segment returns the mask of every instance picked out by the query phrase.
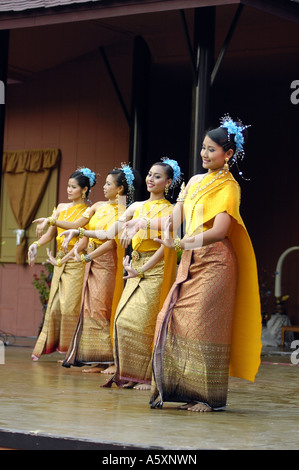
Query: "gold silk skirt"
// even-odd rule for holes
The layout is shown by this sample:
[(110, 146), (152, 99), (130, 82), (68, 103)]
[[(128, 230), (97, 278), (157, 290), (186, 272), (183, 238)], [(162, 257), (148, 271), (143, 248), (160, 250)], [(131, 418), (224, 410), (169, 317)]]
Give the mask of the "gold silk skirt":
[(183, 252), (176, 280), (168, 296), (158, 317), (155, 338), (155, 344), (153, 358), (153, 379), (151, 403), (151, 407), (162, 407), (164, 401), (175, 402), (194, 402), (208, 404), (213, 410), (226, 408), (229, 370), (231, 337), (237, 280), (237, 261), (230, 241), (226, 237), (224, 241), (214, 243), (196, 250)]
[(113, 363), (113, 348), (111, 339), (110, 326), (111, 315), (117, 268), (117, 254), (115, 249), (108, 252), (86, 264), (86, 268), (83, 288), (81, 309), (79, 318), (75, 332), (70, 346), (63, 364), (66, 367), (95, 363)]
[(69, 261), (60, 267), (54, 266), (49, 299), (43, 325), (32, 354), (35, 358), (39, 358), (43, 354), (49, 354), (56, 351), (63, 353), (67, 352), (74, 333), (80, 312), (81, 298), (84, 275), (84, 265), (75, 261)]
[[(164, 258), (151, 269), (145, 272), (144, 278), (132, 278), (127, 280), (124, 290), (116, 311), (114, 327), (114, 356), (116, 367), (116, 375), (104, 386), (111, 386), (114, 381), (119, 387), (130, 381), (138, 383), (143, 383), (150, 384), (152, 376), (152, 367), (151, 362), (156, 321), (157, 316), (160, 308), (160, 298), (163, 279), (164, 265)], [(133, 268), (142, 267), (148, 260), (154, 252), (146, 252), (144, 253), (139, 253), (139, 259), (133, 259), (132, 264)]]

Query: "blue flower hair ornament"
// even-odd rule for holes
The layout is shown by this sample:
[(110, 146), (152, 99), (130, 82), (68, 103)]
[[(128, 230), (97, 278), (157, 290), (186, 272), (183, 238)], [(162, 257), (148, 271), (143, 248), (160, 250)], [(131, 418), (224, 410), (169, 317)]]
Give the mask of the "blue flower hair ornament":
[(83, 175), (89, 179), (90, 187), (93, 187), (96, 183), (96, 174), (93, 172), (88, 168), (84, 167), (81, 167), (76, 170), (79, 171), (83, 174)]
[(231, 117), (227, 114), (220, 120), (221, 124), (220, 127), (224, 128), (227, 130), (228, 136), (229, 141), (230, 139), (230, 135), (234, 135), (234, 141), (236, 145), (236, 149), (235, 153), (233, 157), (234, 161), (237, 158), (243, 159), (245, 153), (243, 147), (244, 143), (245, 143), (244, 139), (243, 132), (246, 128), (250, 127), (250, 125), (243, 125), (240, 121), (240, 123), (233, 121)]
[(134, 186), (133, 182), (135, 178), (134, 174), (133, 173), (132, 169), (130, 166), (123, 163), (122, 162), (121, 167), (122, 171), (124, 172), (125, 176), (128, 186)]
[(182, 175), (180, 167), (176, 161), (167, 157), (165, 157), (161, 159), (163, 163), (168, 164), (173, 170), (173, 177), (172, 182), (170, 186), (172, 188), (179, 184), (180, 183), (182, 179)]
[(121, 169), (124, 173), (126, 181), (128, 185), (128, 192), (129, 204), (133, 202), (134, 194), (134, 181), (135, 177), (132, 168), (128, 165), (124, 163), (121, 163)]

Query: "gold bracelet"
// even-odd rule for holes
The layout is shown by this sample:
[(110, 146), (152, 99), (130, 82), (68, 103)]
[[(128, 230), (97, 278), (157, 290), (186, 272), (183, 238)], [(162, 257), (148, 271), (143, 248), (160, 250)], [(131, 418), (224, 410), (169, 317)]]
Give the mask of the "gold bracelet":
[(86, 263), (86, 260), (84, 255), (82, 252), (81, 257), (81, 261), (82, 263)]
[(175, 237), (174, 244), (174, 248), (176, 252), (178, 252), (182, 251), (181, 240), (181, 239), (177, 237), (176, 239)]
[(83, 228), (79, 227), (78, 230), (78, 236), (79, 238), (83, 238), (85, 231)]
[(60, 267), (62, 266), (61, 258), (57, 258), (57, 266)]
[(37, 245), (37, 248), (40, 248), (41, 245), (40, 244), (38, 241), (33, 241), (35, 242), (31, 243)]
[(52, 226), (56, 224), (56, 220), (55, 218), (51, 216), (52, 217), (48, 217), (48, 223), (51, 227)]
[(138, 276), (139, 278), (143, 278), (144, 277), (144, 273), (141, 269), (141, 267), (137, 267), (136, 270), (138, 272)]

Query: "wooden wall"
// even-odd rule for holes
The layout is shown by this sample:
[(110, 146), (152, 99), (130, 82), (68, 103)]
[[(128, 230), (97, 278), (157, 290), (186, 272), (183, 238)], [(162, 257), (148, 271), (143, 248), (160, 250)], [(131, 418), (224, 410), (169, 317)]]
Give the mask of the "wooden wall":
[[(297, 178), (299, 168), (298, 113), (299, 105), (291, 102), (291, 82), (297, 78), (295, 64), (291, 59), (284, 67), (284, 73), (279, 76), (264, 66), (262, 78), (259, 74), (259, 67), (250, 67), (250, 77), (240, 67), (248, 62), (245, 55), (243, 61), (234, 62), (234, 68), (229, 67), (233, 63), (226, 60), (227, 66), (221, 70), (212, 91), (211, 120), (212, 125), (217, 125), (221, 116), (228, 112), (234, 117), (239, 117), (247, 124), (251, 124), (243, 169), (250, 182), (239, 179), (242, 190), (241, 213), (250, 234), (256, 254), (259, 273), (265, 273), (266, 289), (271, 290), (272, 301), (268, 313), (274, 313), (274, 283), (276, 264), (281, 253), (291, 246), (299, 245), (299, 226), (298, 219), (299, 189)], [(39, 76), (22, 84), (9, 86), (7, 96), (7, 112), (5, 136), (5, 149), (52, 147), (60, 148), (62, 157), (59, 175), (58, 201), (65, 200), (67, 178), (75, 168), (82, 165), (89, 166), (100, 175), (97, 186), (91, 193), (91, 200), (96, 201), (102, 198), (102, 188), (107, 171), (128, 159), (129, 139), (129, 128), (106, 70), (99, 54), (95, 53)], [(188, 160), (190, 125), (191, 85), (191, 73), (188, 64), (179, 69), (176, 65), (163, 66), (156, 63), (152, 67), (150, 98), (148, 144), (147, 154), (143, 157), (150, 163), (165, 155), (176, 158), (180, 163), (188, 180)], [(40, 269), (6, 263), (5, 268), (0, 268), (0, 330), (22, 336), (36, 336), (42, 316), (38, 293), (32, 287), (32, 275)], [(299, 324), (299, 251), (287, 257), (283, 268), (282, 293), (291, 295), (286, 308), (292, 323)], [(130, 104), (131, 82), (131, 43), (110, 49), (109, 57), (128, 108)]]
[[(11, 150), (37, 148), (60, 148), (62, 157), (59, 171), (58, 202), (67, 201), (66, 194), (67, 181), (72, 172), (79, 166), (88, 166), (99, 175), (97, 184), (92, 190), (90, 198), (93, 202), (103, 199), (102, 188), (108, 171), (128, 160), (129, 128), (109, 77), (100, 55), (96, 53), (82, 59), (48, 72), (25, 83), (8, 86), (6, 103), (7, 107), (5, 138), (5, 150)], [(34, 267), (6, 263), (4, 268), (0, 267), (0, 331), (20, 336), (36, 336), (42, 317), (42, 310), (37, 291), (32, 286), (33, 274), (41, 271), (41, 264)], [(119, 56), (112, 51), (111, 64), (117, 77), (125, 99), (130, 103), (131, 48), (127, 47)]]

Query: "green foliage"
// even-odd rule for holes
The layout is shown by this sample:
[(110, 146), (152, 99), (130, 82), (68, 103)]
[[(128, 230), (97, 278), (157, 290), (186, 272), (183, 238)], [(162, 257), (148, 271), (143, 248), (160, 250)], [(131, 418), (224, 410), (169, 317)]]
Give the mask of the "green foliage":
[(39, 293), (41, 302), (43, 305), (47, 303), (48, 303), (51, 284), (52, 277), (53, 273), (53, 267), (54, 266), (49, 263), (43, 263), (44, 266), (47, 271), (47, 273), (43, 269), (40, 274), (41, 275), (34, 274), (33, 277), (34, 279), (32, 283), (34, 287)]

